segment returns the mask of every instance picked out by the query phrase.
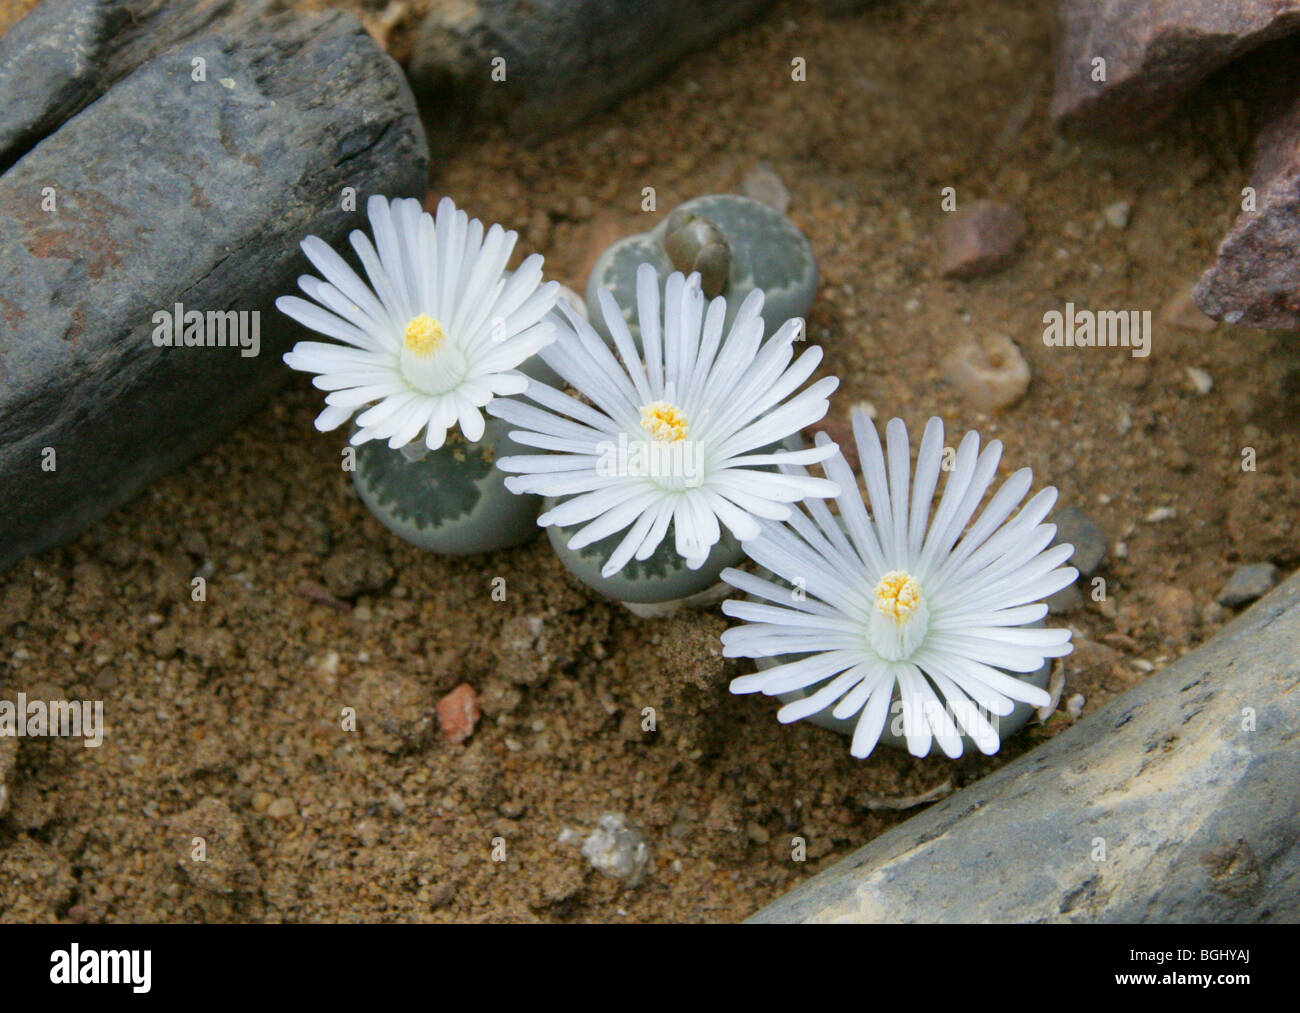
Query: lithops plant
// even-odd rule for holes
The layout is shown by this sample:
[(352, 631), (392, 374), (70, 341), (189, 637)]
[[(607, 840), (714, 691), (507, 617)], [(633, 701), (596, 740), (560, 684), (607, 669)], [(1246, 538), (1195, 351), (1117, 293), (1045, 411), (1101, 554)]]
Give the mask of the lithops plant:
[(509, 277), (504, 271), (517, 237), (496, 225), (486, 229), (444, 197), (434, 219), (415, 199), (389, 201), (376, 195), (367, 206), (374, 241), (357, 229), (349, 237), (366, 274), (366, 282), (321, 239), (309, 235), (301, 247), (323, 277), (302, 276), (298, 284), (311, 301), (290, 295), (276, 300), (279, 310), (335, 342), (301, 341), (284, 357), (290, 367), (316, 374), (314, 385), (329, 392), (316, 428), (329, 432), (356, 416), (350, 442), (356, 447), (354, 481), (363, 501), (390, 530), (422, 547), (441, 552), (483, 552), (518, 544), (533, 530), (540, 499), (509, 495), (495, 463), (504, 440), (504, 427), (485, 418), (480, 410), (496, 396), (521, 393), (531, 381), (519, 369), (555, 338), (553, 311), (559, 286), (542, 283), (542, 257), (531, 256)]
[(795, 360), (799, 322), (789, 321), (765, 340), (761, 291), (750, 292), (726, 329), (727, 299), (706, 300), (697, 275), (669, 274), (662, 299), (656, 269), (647, 263), (639, 269), (634, 299), (644, 347), (639, 351), (610, 292), (597, 295), (615, 347), (611, 350), (586, 319), (566, 307), (567, 324), (541, 356), (580, 397), (534, 382), (525, 393), (529, 401), (498, 399), (488, 412), (512, 424), (515, 441), (547, 452), (500, 459), (510, 491), (552, 498), (538, 523), (564, 530), (551, 536), (559, 554), (579, 579), (629, 605), (664, 605), (706, 594), (727, 562), (738, 558), (735, 542), (757, 535), (759, 517), (785, 518), (803, 497), (835, 495), (839, 488), (831, 481), (776, 471), (776, 465), (814, 463), (834, 452), (834, 447), (779, 451), (772, 448), (825, 415), (836, 378), (823, 378), (797, 393), (821, 360), (821, 350), (810, 346)]
[[(821, 500), (810, 500), (786, 522), (763, 521), (759, 535), (743, 543), (748, 557), (778, 577), (777, 581), (736, 569), (724, 571), (722, 579), (752, 598), (724, 601), (723, 613), (746, 622), (723, 633), (724, 655), (760, 659), (760, 670), (732, 681), (733, 693), (763, 692), (786, 701), (777, 716), (783, 723), (806, 718), (851, 734), (851, 755), (865, 758), (880, 741), (903, 741), (913, 755), (926, 756), (936, 741), (947, 757), (959, 757), (970, 742), (987, 755), (997, 751), (1003, 737), (1051, 699), (1045, 688), (1050, 660), (1070, 653), (1070, 630), (1041, 628), (1048, 607), (1041, 600), (1074, 581), (1078, 571), (1064, 565), (1074, 547), (1052, 544), (1056, 526), (1043, 523), (1057, 497), (1055, 488), (1045, 488), (1020, 507), (1033, 482), (1029, 468), (1014, 472), (975, 516), (997, 473), (1002, 444), (994, 440), (981, 453), (978, 434), (969, 432), (959, 445), (940, 500), (930, 517), (944, 457), (943, 423), (931, 418), (919, 448), (913, 481), (906, 427), (898, 418), (887, 425), (887, 459), (874, 426), (864, 413), (854, 412), (853, 425), (871, 510), (869, 515), (846, 460), (838, 452), (823, 464), (828, 477), (842, 488), (835, 516)], [(833, 445), (820, 433), (819, 445)]]
[(600, 291), (611, 292), (633, 337), (640, 341), (636, 315), (637, 277), (641, 264), (652, 264), (662, 284), (672, 272), (698, 273), (705, 297), (726, 296), (728, 309), (723, 326), (730, 326), (745, 298), (755, 290), (765, 293), (762, 315), (769, 335), (791, 319), (805, 318), (813, 302), (818, 278), (816, 261), (808, 239), (789, 218), (764, 204), (741, 195), (719, 194), (697, 197), (680, 205), (651, 231), (627, 237), (605, 249), (594, 266), (586, 288), (588, 315), (606, 340), (611, 336), (600, 310)]
[[(620, 601), (636, 614), (645, 618), (663, 617), (684, 608), (714, 605), (730, 591), (719, 579), (722, 571), (743, 561), (744, 553), (740, 543), (730, 531), (724, 530), (701, 566), (692, 569), (675, 548), (675, 539), (666, 537), (647, 558), (632, 558), (617, 572), (605, 575), (604, 568), (619, 546), (622, 536), (615, 533), (597, 541), (571, 549), (570, 543), (581, 529), (580, 523), (568, 527), (548, 526), (547, 533), (552, 547), (568, 569), (584, 584), (611, 599)], [(544, 514), (554, 510), (560, 501), (548, 497), (543, 503)]]
[(540, 497), (518, 497), (507, 491), (495, 463), (498, 454), (522, 451), (507, 435), (508, 426), (496, 419), (487, 419), (482, 437), (471, 444), (457, 430), (449, 434), (442, 448), (431, 452), (421, 443), (410, 443), (395, 451), (380, 441), (370, 441), (357, 446), (353, 482), (361, 499), (382, 524), (404, 540), (434, 553), (453, 555), (473, 554), (510, 548), (531, 541), (538, 533), (537, 517), (541, 507)]

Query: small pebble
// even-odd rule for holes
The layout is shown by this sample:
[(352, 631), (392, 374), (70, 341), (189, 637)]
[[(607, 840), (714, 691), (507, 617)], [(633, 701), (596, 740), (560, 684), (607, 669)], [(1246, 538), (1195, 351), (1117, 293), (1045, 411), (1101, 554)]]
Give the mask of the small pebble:
[(947, 215), (943, 233), (940, 272), (944, 277), (965, 279), (996, 272), (1006, 268), (1014, 261), (1024, 244), (1027, 228), (1024, 218), (1015, 208), (989, 200), (978, 200)]
[(582, 846), (582, 853), (595, 869), (606, 875), (622, 880), (629, 887), (638, 886), (653, 869), (653, 860), (650, 848), (639, 832), (628, 827), (624, 814), (611, 812), (601, 816), (597, 828), (587, 837)]
[(1132, 205), (1130, 201), (1117, 201), (1107, 206), (1103, 212), (1103, 218), (1109, 227), (1119, 230), (1126, 229), (1131, 221)]
[(1072, 720), (1076, 720), (1081, 716), (1085, 703), (1085, 697), (1081, 694), (1074, 694), (1066, 703), (1066, 707), (1067, 713)]
[(1175, 508), (1166, 506), (1162, 506), (1153, 509), (1146, 515), (1145, 520), (1148, 523), (1157, 523), (1176, 518), (1178, 514)]
[(1217, 603), (1229, 607), (1237, 607), (1254, 601), (1268, 592), (1277, 583), (1278, 569), (1273, 563), (1264, 562), (1239, 566), (1222, 588), (1217, 597)]
[(1207, 626), (1212, 626), (1222, 622), (1226, 615), (1226, 610), (1218, 601), (1207, 603), (1201, 613), (1201, 623)]
[(443, 735), (452, 745), (459, 745), (471, 736), (481, 715), (477, 692), (467, 683), (462, 683), (437, 702), (437, 713)]
[(1002, 335), (992, 335), (981, 343), (970, 342), (953, 351), (945, 361), (945, 371), (950, 382), (976, 407), (984, 411), (998, 411), (1011, 407), (1025, 395), (1031, 379), (1030, 368), (1019, 349), (1011, 339)]
[(1213, 388), (1214, 384), (1213, 379), (1210, 374), (1206, 371), (1197, 367), (1187, 367), (1187, 374), (1197, 392), (1202, 395), (1208, 394)]

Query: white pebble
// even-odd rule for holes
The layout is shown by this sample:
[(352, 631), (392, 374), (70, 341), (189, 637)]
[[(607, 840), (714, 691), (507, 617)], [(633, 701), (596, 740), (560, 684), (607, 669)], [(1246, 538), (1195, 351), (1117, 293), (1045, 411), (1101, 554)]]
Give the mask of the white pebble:
[(626, 825), (626, 817), (621, 813), (605, 813), (600, 819), (597, 827), (587, 838), (582, 846), (582, 854), (600, 872), (621, 880), (630, 887), (638, 885), (653, 868), (653, 860), (649, 846), (640, 834)]
[(1174, 507), (1162, 506), (1154, 509), (1146, 515), (1145, 520), (1148, 523), (1157, 523), (1173, 519), (1177, 517), (1177, 511)]
[(1214, 384), (1211, 375), (1206, 371), (1197, 367), (1188, 367), (1186, 371), (1188, 376), (1197, 392), (1202, 395), (1207, 394), (1213, 389)]
[(981, 411), (995, 411), (1009, 408), (1024, 396), (1029, 386), (1031, 377), (1030, 367), (1015, 343), (1006, 335), (992, 335), (981, 343), (969, 342), (952, 352), (945, 361), (948, 380)]
[(1085, 697), (1081, 694), (1075, 694), (1067, 701), (1066, 706), (1067, 712), (1071, 719), (1076, 720), (1081, 716), (1085, 703)]
[(1131, 219), (1132, 205), (1130, 201), (1118, 201), (1109, 205), (1104, 209), (1103, 216), (1107, 224), (1112, 228), (1120, 230), (1127, 228)]

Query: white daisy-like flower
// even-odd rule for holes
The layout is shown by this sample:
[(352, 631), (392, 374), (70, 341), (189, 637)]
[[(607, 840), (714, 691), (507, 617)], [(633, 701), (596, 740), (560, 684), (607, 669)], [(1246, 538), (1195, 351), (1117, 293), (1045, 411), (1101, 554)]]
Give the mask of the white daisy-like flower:
[(628, 529), (601, 572), (608, 579), (634, 558), (648, 559), (673, 525), (676, 551), (692, 569), (700, 568), (721, 536), (721, 523), (742, 541), (759, 535), (759, 519), (789, 519), (792, 502), (839, 493), (834, 481), (778, 471), (772, 465), (819, 463), (835, 452), (834, 445), (793, 452), (768, 449), (824, 416), (837, 378), (824, 378), (795, 394), (821, 361), (821, 350), (813, 346), (792, 362), (803, 322), (791, 319), (765, 342), (761, 292), (752, 292), (739, 307), (732, 325), (724, 335), (725, 297), (706, 301), (697, 275), (670, 274), (662, 298), (655, 268), (644, 263), (637, 274), (637, 302), (644, 361), (610, 292), (601, 290), (599, 298), (618, 358), (586, 320), (562, 304), (569, 323), (541, 356), (586, 402), (536, 382), (525, 393), (537, 406), (508, 399), (493, 402), (488, 411), (518, 427), (511, 438), (549, 453), (501, 458), (497, 465), (514, 475), (505, 482), (512, 492), (567, 498), (539, 518), (540, 525), (582, 526), (567, 543), (574, 550)]
[(530, 255), (508, 279), (503, 275), (518, 234), (470, 219), (446, 197), (438, 204), (436, 221), (414, 198), (389, 200), (373, 195), (366, 206), (375, 242), (359, 229), (350, 234), (351, 243), (365, 271), (368, 285), (320, 237), (307, 236), (301, 247), (325, 280), (305, 274), (298, 284), (314, 303), (296, 296), (279, 297), (276, 307), (298, 322), (343, 344), (301, 341), (283, 358), (291, 368), (317, 374), (313, 385), (327, 392), (325, 409), (314, 422), (321, 432), (336, 429), (360, 410), (352, 444), (383, 438), (396, 450), (421, 436), (430, 450), (442, 447), (450, 427), (458, 423), (467, 441), (480, 440), (486, 427), (480, 410), (496, 396), (522, 393), (529, 381), (515, 368), (555, 338), (553, 324), (542, 320), (556, 303), (558, 284), (542, 284), (542, 256)]
[(726, 615), (748, 621), (723, 633), (724, 656), (754, 658), (805, 656), (732, 681), (732, 692), (774, 695), (803, 691), (809, 695), (781, 707), (777, 717), (785, 724), (831, 708), (835, 719), (857, 718), (850, 753), (865, 758), (879, 742), (897, 686), (908, 750), (916, 756), (928, 755), (933, 739), (950, 758), (963, 754), (963, 730), (986, 755), (1000, 748), (999, 733), (982, 712), (1004, 718), (1019, 700), (1038, 707), (1051, 702), (1048, 693), (1008, 673), (1031, 673), (1072, 650), (1068, 629), (1024, 628), (1047, 615), (1042, 599), (1075, 581), (1077, 570), (1064, 565), (1074, 550), (1069, 544), (1051, 545), (1056, 526), (1043, 523), (1057, 498), (1051, 486), (1036, 494), (1011, 518), (1032, 485), (1031, 469), (1018, 470), (1003, 483), (974, 522), (970, 522), (995, 477), (1002, 447), (996, 440), (980, 451), (979, 434), (970, 431), (960, 444), (933, 517), (930, 511), (945, 456), (942, 421), (933, 417), (925, 429), (909, 494), (910, 448), (905, 424), (897, 417), (886, 426), (887, 460), (872, 421), (855, 411), (853, 425), (872, 513), (868, 512), (846, 460), (838, 453), (823, 465), (828, 476), (841, 486), (838, 519), (823, 502), (811, 501), (786, 524), (765, 522), (760, 536), (743, 544), (749, 557), (792, 586), (730, 568), (722, 579), (761, 601), (728, 599), (722, 606)]

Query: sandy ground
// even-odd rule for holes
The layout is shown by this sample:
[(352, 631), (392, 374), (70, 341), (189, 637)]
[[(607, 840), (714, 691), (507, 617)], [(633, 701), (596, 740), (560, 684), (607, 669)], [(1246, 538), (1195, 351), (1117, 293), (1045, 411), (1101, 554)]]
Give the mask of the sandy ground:
[[(745, 668), (719, 657), (717, 611), (649, 624), (581, 589), (540, 540), (519, 550), (468, 560), (438, 559), (400, 543), (367, 514), (339, 467), (340, 438), (312, 430), (319, 395), (298, 378), (239, 431), (75, 540), (0, 575), (0, 691), (104, 700), (110, 733), (99, 750), (59, 740), (22, 740), (0, 837), (0, 918), (7, 920), (372, 920), (713, 921), (739, 919), (905, 818), (866, 803), (970, 783), (1069, 723), (1064, 710), (1008, 742), (998, 758), (916, 759), (892, 750), (853, 762), (844, 739), (810, 726), (780, 727), (771, 701), (727, 696), (726, 679)], [(1300, 500), (1297, 346), (1286, 337), (1220, 326), (1204, 332), (1163, 323), (1158, 311), (1197, 275), (1233, 214), (1245, 172), (1233, 133), (1174, 125), (1142, 145), (1093, 147), (1055, 139), (1047, 123), (1051, 3), (957, 1), (905, 5), (834, 19), (796, 3), (685, 63), (655, 88), (530, 151), (495, 130), (464, 142), (434, 176), (431, 195), (451, 194), (472, 214), (520, 228), (520, 253), (543, 252), (551, 275), (581, 291), (589, 262), (612, 237), (647, 228), (687, 197), (734, 188), (760, 158), (770, 162), (792, 192), (791, 216), (810, 234), (824, 274), (810, 329), (842, 383), (834, 413), (863, 400), (919, 429), (930, 415), (1005, 441), (1007, 471), (1027, 464), (1109, 533), (1108, 598), (1063, 619), (1080, 634), (1065, 689), (1095, 707), (1212, 634), (1222, 619), (1213, 597), (1238, 561), (1298, 562), (1291, 521)], [(940, 189), (1016, 204), (1032, 228), (1026, 252), (1004, 275), (966, 283), (939, 279)], [(941, 361), (963, 339), (1009, 334), (1034, 370), (1028, 396), (997, 418), (977, 413), (946, 381)], [(1153, 355), (1141, 361), (1122, 349), (1050, 349), (1041, 344), (1042, 314), (1064, 305), (1157, 311)], [(610, 809), (623, 812), (654, 849), (655, 872), (635, 890), (592, 870), (561, 831), (587, 832)], [(485, 717), (466, 745), (447, 745), (432, 714), (436, 699), (463, 681), (482, 694)], [(379, 572), (354, 602), (321, 604), (298, 590), (348, 566)], [(203, 822), (231, 859), (199, 877), (184, 871), (192, 831)], [(1102, 210), (1118, 200), (1134, 205), (1127, 229), (1103, 225)], [(1214, 389), (1196, 395), (1186, 369), (1207, 370)], [(658, 213), (640, 213), (642, 187), (658, 190)], [(208, 578), (207, 602), (189, 600), (195, 573)], [(643, 707), (658, 708), (658, 732), (640, 731)], [(790, 81), (791, 57), (807, 58), (807, 82)], [(359, 731), (340, 729), (342, 707), (358, 708)], [(1244, 446), (1257, 449), (1258, 471), (1241, 471)], [(793, 837), (807, 840), (807, 862), (791, 861)], [(491, 599), (495, 576), (506, 578), (507, 601)], [(1172, 520), (1146, 521), (1158, 507), (1174, 508)]]

